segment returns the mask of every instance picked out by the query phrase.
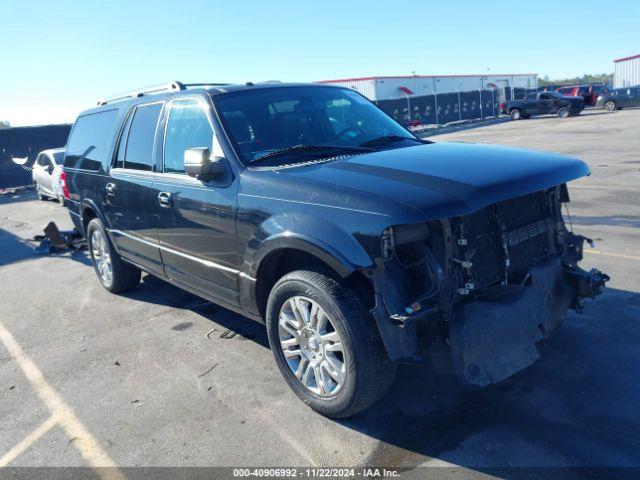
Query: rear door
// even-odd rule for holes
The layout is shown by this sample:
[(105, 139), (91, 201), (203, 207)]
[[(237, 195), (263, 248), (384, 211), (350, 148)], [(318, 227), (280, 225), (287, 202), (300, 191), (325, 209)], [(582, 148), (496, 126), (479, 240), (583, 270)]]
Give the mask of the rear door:
[(222, 155), (218, 142), (215, 138), (210, 107), (205, 98), (193, 96), (174, 99), (169, 106), (164, 135), (162, 172), (157, 175), (154, 184), (156, 193), (157, 231), (165, 273), (170, 278), (191, 288), (227, 301), (237, 304), (238, 274), (239, 260), (236, 243), (236, 217), (237, 179), (230, 173), (225, 179), (204, 181), (186, 175), (184, 169), (184, 153), (187, 148), (206, 147), (212, 152)]
[(155, 170), (156, 141), (160, 116), (165, 102), (152, 102), (138, 105), (130, 110), (119, 137), (114, 163), (110, 171), (110, 177), (104, 188), (106, 201), (105, 211), (110, 227), (110, 232), (120, 254), (146, 269), (161, 275), (163, 271), (157, 239), (154, 214), (155, 208), (152, 187)]

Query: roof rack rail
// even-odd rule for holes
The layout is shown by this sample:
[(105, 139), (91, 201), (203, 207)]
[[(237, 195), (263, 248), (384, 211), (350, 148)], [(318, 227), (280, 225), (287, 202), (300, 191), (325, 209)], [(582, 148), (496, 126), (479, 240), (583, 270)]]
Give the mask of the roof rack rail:
[(187, 83), (182, 85), (187, 88), (208, 87), (218, 87), (231, 85), (228, 83), (217, 83), (207, 82), (205, 83)]
[(181, 91), (188, 88), (207, 87), (216, 87), (230, 85), (227, 83), (215, 83), (211, 82), (203, 83), (187, 83), (187, 84), (177, 81), (172, 81), (170, 82), (125, 92), (101, 99), (97, 103), (97, 105), (106, 105), (106, 104), (131, 98), (136, 98), (151, 94), (175, 91)]
[(160, 93), (172, 91), (179, 91), (185, 89), (185, 85), (178, 81), (170, 81), (172, 82), (142, 88), (126, 92), (125, 92), (101, 99), (97, 103), (97, 105), (106, 105), (106, 104), (131, 98), (137, 98), (142, 96), (156, 93)]

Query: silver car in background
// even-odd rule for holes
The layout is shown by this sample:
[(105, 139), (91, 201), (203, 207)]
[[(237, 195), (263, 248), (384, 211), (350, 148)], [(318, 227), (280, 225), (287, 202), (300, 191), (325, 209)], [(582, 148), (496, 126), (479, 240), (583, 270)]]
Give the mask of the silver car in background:
[(45, 150), (39, 153), (33, 166), (32, 174), (33, 182), (36, 187), (37, 195), (40, 200), (55, 199), (63, 206), (65, 202), (62, 188), (61, 179), (65, 152), (64, 148), (57, 148)]

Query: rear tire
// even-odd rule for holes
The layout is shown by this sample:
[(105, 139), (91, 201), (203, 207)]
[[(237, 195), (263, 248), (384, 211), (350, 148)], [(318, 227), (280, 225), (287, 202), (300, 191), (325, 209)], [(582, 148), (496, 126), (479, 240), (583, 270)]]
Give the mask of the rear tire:
[(616, 108), (615, 102), (611, 100), (604, 102), (604, 106), (605, 110), (610, 111), (610, 112), (615, 110)]
[(269, 296), (266, 311), (266, 323), (269, 341), (277, 365), (289, 386), (302, 401), (317, 412), (328, 417), (343, 418), (352, 416), (369, 407), (385, 394), (395, 378), (396, 364), (390, 360), (383, 345), (376, 323), (355, 293), (349, 291), (338, 281), (325, 274), (309, 271), (294, 271), (281, 278), (274, 286)]
[(522, 117), (522, 115), (519, 109), (513, 109), (509, 114), (512, 120), (520, 120)]
[(66, 200), (64, 196), (59, 196), (57, 199), (59, 205), (64, 207), (66, 203)]
[(137, 268), (123, 260), (113, 247), (102, 223), (98, 218), (94, 218), (89, 223), (87, 227), (87, 240), (90, 253), (96, 273), (100, 281), (104, 288), (113, 293), (118, 293), (133, 289), (139, 284), (141, 276), (141, 271)]
[(570, 116), (570, 112), (568, 108), (564, 107), (561, 107), (558, 111), (558, 117), (563, 119), (568, 117)]

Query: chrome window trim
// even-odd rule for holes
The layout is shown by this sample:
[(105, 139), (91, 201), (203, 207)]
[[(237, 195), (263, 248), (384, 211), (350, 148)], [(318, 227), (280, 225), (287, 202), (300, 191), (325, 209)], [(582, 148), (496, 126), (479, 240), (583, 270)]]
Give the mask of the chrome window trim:
[(163, 128), (162, 145), (162, 166), (161, 171), (156, 173), (164, 175), (179, 175), (189, 177), (186, 173), (165, 172), (165, 156), (167, 132), (169, 122), (172, 111), (173, 105), (178, 102), (196, 101), (199, 105), (206, 117), (210, 127), (212, 135), (212, 143), (210, 146), (212, 155), (214, 152), (214, 144), (218, 146), (217, 150), (221, 152), (222, 148), (217, 139), (215, 128), (210, 112), (209, 106), (205, 100), (199, 95), (186, 95), (174, 98), (167, 102), (167, 113)]

